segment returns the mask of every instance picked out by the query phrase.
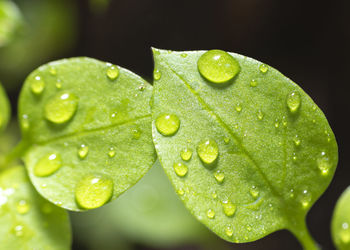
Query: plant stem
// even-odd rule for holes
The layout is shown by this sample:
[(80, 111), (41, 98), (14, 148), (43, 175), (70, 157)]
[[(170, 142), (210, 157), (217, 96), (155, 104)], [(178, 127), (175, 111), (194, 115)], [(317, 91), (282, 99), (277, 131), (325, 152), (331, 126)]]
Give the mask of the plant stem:
[(304, 250), (319, 250), (321, 249), (317, 242), (314, 240), (310, 234), (305, 222), (305, 219), (303, 219), (301, 223), (294, 227), (289, 229), (295, 236), (301, 244), (302, 245)]
[(16, 145), (17, 146), (13, 148), (13, 150), (8, 153), (0, 163), (0, 170), (3, 169), (4, 169), (17, 159), (21, 158), (29, 147), (29, 145), (26, 141), (22, 141)]

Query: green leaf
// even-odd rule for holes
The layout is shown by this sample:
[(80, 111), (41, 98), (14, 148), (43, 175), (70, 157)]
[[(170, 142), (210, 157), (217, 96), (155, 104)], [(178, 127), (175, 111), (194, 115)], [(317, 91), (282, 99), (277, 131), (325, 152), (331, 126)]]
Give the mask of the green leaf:
[(332, 219), (332, 223), (331, 228), (333, 241), (336, 246), (340, 250), (350, 250), (350, 186), (342, 194), (337, 202)]
[(39, 193), (52, 202), (65, 208), (76, 211), (95, 208), (115, 198), (132, 186), (145, 174), (155, 161), (155, 154), (151, 136), (151, 115), (149, 103), (152, 92), (152, 86), (136, 75), (120, 67), (88, 58), (74, 58), (53, 62), (43, 66), (33, 72), (28, 76), (21, 93), (19, 103), (19, 116), (23, 137), (22, 144), (29, 148), (26, 153), (24, 159), (31, 180)]
[(337, 146), (335, 138), (323, 113), (302, 89), (275, 69), (255, 60), (237, 54), (214, 50), (207, 53), (203, 51), (177, 52), (154, 49), (155, 69), (154, 95), (152, 108), (153, 126), (153, 138), (159, 159), (167, 174), (186, 206), (196, 218), (225, 240), (233, 242), (247, 242), (259, 239), (277, 230), (286, 229), (291, 230), (308, 250), (316, 247), (307, 231), (304, 220), (309, 209), (325, 190), (332, 179), (337, 163)]
[(70, 249), (71, 241), (71, 232), (69, 220), (67, 212), (62, 209), (51, 204), (41, 197), (35, 190), (31, 184), (26, 174), (25, 170), (22, 166), (18, 166), (2, 171), (0, 175), (0, 243), (1, 249), (63, 249)]
[(6, 94), (0, 82), (0, 132), (2, 132), (5, 128), (10, 118), (10, 105)]
[(11, 1), (0, 1), (0, 47), (1, 47), (9, 43), (13, 38), (16, 31), (20, 25), (22, 20), (21, 14), (19, 10), (15, 4)]

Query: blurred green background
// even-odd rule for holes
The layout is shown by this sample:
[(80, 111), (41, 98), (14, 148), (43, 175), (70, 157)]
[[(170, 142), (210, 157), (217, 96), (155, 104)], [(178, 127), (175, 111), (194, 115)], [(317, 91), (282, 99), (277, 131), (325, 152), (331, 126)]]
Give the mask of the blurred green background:
[[(9, 95), (13, 108), (13, 121), (7, 133), (0, 138), (0, 151), (5, 152), (18, 141), (19, 135), (15, 120), (18, 94), (26, 76), (37, 67), (52, 60), (76, 56), (89, 56), (127, 68), (151, 81), (153, 68), (150, 46), (174, 50), (221, 49), (246, 55), (262, 61), (276, 68), (296, 82), (310, 95), (326, 114), (338, 140), (340, 159), (337, 172), (331, 186), (311, 210), (307, 220), (311, 233), (324, 249), (333, 249), (329, 231), (330, 220), (335, 203), (341, 193), (350, 183), (349, 158), (344, 156), (350, 148), (348, 122), (349, 105), (347, 88), (350, 63), (350, 0), (321, 1), (241, 0), (181, 0), (175, 1), (167, 0), (21, 0), (0, 0), (0, 79)], [(71, 213), (74, 235), (73, 249), (101, 250), (118, 249), (145, 249), (149, 250), (168, 249), (300, 249), (300, 245), (289, 232), (280, 231), (253, 243), (241, 244), (231, 244), (221, 240), (192, 218), (179, 200), (159, 165), (156, 164), (144, 179), (119, 199), (102, 208), (84, 213)]]

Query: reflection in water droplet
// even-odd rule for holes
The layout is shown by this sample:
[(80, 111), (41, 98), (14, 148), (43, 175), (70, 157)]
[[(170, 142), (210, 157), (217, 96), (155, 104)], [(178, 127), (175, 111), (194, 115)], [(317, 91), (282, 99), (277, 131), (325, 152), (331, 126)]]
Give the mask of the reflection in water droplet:
[(225, 230), (225, 234), (230, 237), (233, 235), (233, 230), (231, 226), (226, 226)]
[(161, 72), (158, 70), (154, 70), (153, 75), (154, 80), (159, 80), (161, 77)]
[(50, 121), (57, 124), (61, 124), (66, 122), (70, 120), (74, 115), (77, 109), (78, 103), (78, 99), (74, 94), (67, 92), (62, 92), (64, 93), (59, 93), (52, 98), (46, 103), (45, 108), (45, 118)]
[(217, 143), (212, 139), (207, 139), (200, 142), (197, 148), (197, 152), (202, 162), (206, 164), (210, 164), (214, 163), (217, 158), (219, 153), (219, 149)]
[(214, 219), (215, 215), (215, 211), (211, 209), (210, 208), (207, 212), (207, 217), (210, 219)]
[(325, 176), (328, 175), (329, 171), (330, 170), (332, 166), (331, 165), (328, 157), (327, 157), (325, 152), (322, 152), (321, 155), (321, 157), (317, 159), (317, 163), (318, 167), (321, 172), (321, 174)]
[(119, 74), (119, 70), (117, 66), (109, 64), (107, 64), (108, 66), (106, 73), (107, 77), (111, 80), (114, 80), (118, 78)]
[(221, 183), (223, 182), (225, 177), (223, 172), (222, 172), (219, 170), (215, 172), (214, 175), (214, 176), (217, 181), (217, 182)]
[(252, 79), (250, 83), (250, 86), (255, 87), (259, 84), (258, 83), (257, 80), (253, 79)]
[(220, 84), (225, 83), (233, 79), (240, 71), (240, 67), (238, 61), (229, 54), (224, 51), (220, 50), (211, 50), (204, 53), (199, 59), (197, 63), (198, 69), (201, 75), (207, 80), (213, 83)]
[(36, 76), (30, 83), (30, 87), (32, 92), (37, 95), (41, 94), (43, 91), (45, 87), (45, 83), (43, 79), (39, 76)]
[(87, 155), (89, 151), (89, 147), (83, 144), (82, 144), (79, 149), (78, 152), (78, 156), (82, 159), (84, 159)]
[(34, 174), (39, 177), (45, 177), (51, 175), (57, 171), (62, 165), (62, 161), (61, 156), (60, 154), (53, 153), (49, 153), (42, 157), (36, 164), (34, 168)]
[(252, 197), (256, 199), (259, 195), (259, 189), (255, 186), (253, 185), (250, 190), (250, 193)]
[(223, 209), (226, 216), (230, 217), (234, 215), (236, 211), (236, 207), (231, 201), (227, 200), (226, 200), (222, 202)]
[(287, 96), (287, 98), (286, 102), (289, 109), (291, 113), (293, 113), (297, 112), (300, 106), (301, 102), (301, 97), (299, 93), (300, 92), (294, 91)]
[(113, 192), (113, 181), (108, 177), (94, 174), (86, 176), (77, 184), (75, 192), (76, 201), (81, 208), (88, 209), (92, 209), (100, 207), (110, 200), (112, 196)]
[(192, 150), (191, 150), (187, 148), (183, 150), (182, 150), (180, 154), (180, 155), (182, 159), (182, 160), (187, 161), (189, 161), (191, 159), (192, 155)]
[(259, 67), (260, 72), (265, 73), (267, 72), (269, 68), (268, 67), (266, 64), (261, 64)]
[(115, 151), (114, 147), (110, 147), (108, 154), (109, 157), (112, 158), (116, 155), (116, 151)]
[(172, 114), (163, 114), (159, 116), (158, 117), (155, 122), (156, 127), (159, 133), (160, 133), (165, 136), (171, 136), (175, 134), (178, 130), (180, 126), (180, 121), (178, 117), (176, 115)]
[(175, 163), (173, 167), (174, 167), (175, 172), (178, 176), (182, 177), (186, 175), (188, 171), (188, 167), (185, 164), (181, 163)]
[(21, 214), (25, 214), (29, 212), (30, 208), (30, 204), (25, 200), (21, 200), (17, 203), (16, 208), (18, 213)]

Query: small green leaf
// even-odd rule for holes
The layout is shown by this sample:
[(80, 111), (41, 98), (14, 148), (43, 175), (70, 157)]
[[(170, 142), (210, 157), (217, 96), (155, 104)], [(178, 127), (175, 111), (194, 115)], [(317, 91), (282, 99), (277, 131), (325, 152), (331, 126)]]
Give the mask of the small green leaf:
[(19, 10), (15, 4), (11, 1), (0, 1), (0, 48), (10, 42), (13, 38), (15, 33), (21, 22), (21, 14)]
[(96, 208), (115, 198), (132, 186), (145, 174), (155, 161), (155, 154), (151, 134), (151, 115), (149, 103), (152, 92), (152, 86), (136, 75), (120, 67), (88, 58), (74, 58), (53, 62), (43, 66), (31, 73), (27, 79), (20, 96), (19, 105), (19, 115), (24, 143), (29, 148), (26, 153), (24, 159), (31, 180), (39, 193), (52, 202), (67, 209), (78, 211)]
[(10, 105), (6, 94), (0, 82), (0, 132), (2, 132), (5, 128), (10, 118)]
[(333, 241), (338, 250), (350, 250), (350, 186), (342, 194), (337, 202), (333, 215), (331, 228)]
[(49, 249), (56, 250), (70, 249), (71, 241), (71, 232), (68, 214), (66, 211), (53, 205), (44, 199), (38, 194), (30, 183), (23, 166), (18, 166), (2, 171), (0, 175), (0, 249)]
[[(247, 242), (259, 239), (277, 230), (287, 229), (293, 232), (307, 249), (312, 249), (316, 247), (307, 231), (304, 220), (309, 209), (325, 190), (332, 179), (337, 163), (337, 146), (335, 138), (323, 113), (303, 90), (293, 82), (274, 69), (253, 59), (236, 54), (223, 52), (217, 53), (201, 51), (177, 52), (154, 49), (155, 71), (158, 76), (154, 83), (153, 112), (153, 138), (159, 159), (168, 176), (177, 190), (187, 190), (180, 197), (194, 216), (222, 238), (232, 242)], [(179, 124), (176, 133), (164, 137), (163, 129), (157, 126), (157, 118), (165, 115), (179, 118)], [(173, 164), (186, 164), (188, 171), (182, 176), (177, 174)], [(184, 151), (194, 152), (190, 159), (182, 157)]]

